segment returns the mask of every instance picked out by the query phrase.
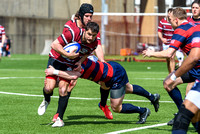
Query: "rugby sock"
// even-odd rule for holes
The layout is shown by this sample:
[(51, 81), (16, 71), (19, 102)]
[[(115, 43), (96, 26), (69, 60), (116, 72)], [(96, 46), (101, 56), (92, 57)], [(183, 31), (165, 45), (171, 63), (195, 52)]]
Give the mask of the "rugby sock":
[(193, 123), (192, 124), (194, 127), (196, 131), (196, 132), (200, 132), (200, 120), (199, 122)]
[(141, 107), (135, 106), (131, 104), (127, 103), (123, 104), (122, 103), (122, 108), (120, 112), (121, 113), (144, 113), (146, 109)]
[(53, 96), (53, 91), (49, 94), (48, 94), (44, 91), (44, 87), (43, 89), (43, 94), (46, 102), (47, 101), (49, 104), (52, 94)]
[(61, 120), (63, 120), (63, 116), (67, 107), (69, 98), (71, 94), (71, 92), (68, 92), (67, 96), (59, 96), (58, 106), (57, 113), (59, 113), (59, 116)]
[(172, 134), (185, 134), (188, 133), (184, 130), (172, 130)]
[(100, 102), (101, 106), (105, 107), (105, 105), (106, 105), (109, 94), (109, 91), (111, 90), (105, 90), (101, 88), (100, 87), (101, 100)]
[(155, 100), (154, 99), (154, 95), (153, 95), (147, 91), (142, 87), (138, 85), (132, 85), (133, 87), (133, 94), (135, 94), (146, 97), (147, 98), (151, 101)]
[(183, 101), (180, 91), (176, 86), (172, 91), (168, 92), (168, 93), (176, 105), (178, 109), (179, 109), (181, 105), (183, 102)]

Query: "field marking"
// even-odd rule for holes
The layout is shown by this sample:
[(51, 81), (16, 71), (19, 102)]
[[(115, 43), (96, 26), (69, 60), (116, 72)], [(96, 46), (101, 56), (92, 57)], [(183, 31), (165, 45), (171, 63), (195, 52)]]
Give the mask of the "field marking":
[(21, 79), (25, 78), (23, 79), (31, 78), (29, 79), (41, 78), (45, 78), (43, 77), (0, 77), (0, 79), (16, 79), (23, 78)]
[[(12, 79), (25, 78), (31, 78), (29, 79), (36, 78), (46, 78), (44, 77), (0, 77), (0, 79)], [(133, 78), (131, 79), (135, 79), (148, 80), (164, 80), (164, 78)]]
[(161, 123), (163, 124), (158, 124), (147, 126), (135, 128), (128, 129), (117, 131), (106, 133), (104, 134), (119, 134), (127, 132), (140, 130), (145, 129), (156, 127), (164, 126), (168, 124), (166, 123)]
[[(0, 91), (0, 94), (17, 95), (22, 96), (26, 96), (41, 97), (45, 97), (42, 95), (36, 95), (28, 94), (18, 93), (6, 92)], [(70, 97), (70, 99), (86, 100), (100, 100), (100, 98), (89, 98), (75, 97)], [(124, 99), (123, 101), (134, 102), (150, 102), (147, 100), (128, 100)], [(172, 101), (160, 101), (158, 102), (167, 103), (175, 103)], [(59, 96), (52, 96), (52, 98), (59, 98)]]

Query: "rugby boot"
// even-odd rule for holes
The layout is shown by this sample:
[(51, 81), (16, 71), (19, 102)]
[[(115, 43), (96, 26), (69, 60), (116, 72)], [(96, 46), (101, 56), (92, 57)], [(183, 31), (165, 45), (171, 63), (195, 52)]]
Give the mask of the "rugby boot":
[(138, 124), (144, 124), (145, 123), (147, 118), (151, 113), (149, 109), (147, 108), (146, 107), (146, 111), (143, 113), (139, 115), (139, 121), (135, 123)]
[(105, 117), (108, 119), (113, 119), (113, 117), (112, 113), (109, 109), (107, 105), (104, 106), (106, 107), (101, 106), (100, 102), (98, 105), (100, 109), (104, 112)]

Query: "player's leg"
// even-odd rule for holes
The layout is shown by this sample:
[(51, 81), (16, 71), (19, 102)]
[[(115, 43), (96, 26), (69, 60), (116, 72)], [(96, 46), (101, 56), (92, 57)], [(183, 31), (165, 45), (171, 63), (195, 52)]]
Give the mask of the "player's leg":
[(148, 108), (138, 107), (140, 106), (135, 106), (129, 103), (124, 103), (122, 104), (124, 98), (126, 87), (127, 86), (124, 86), (118, 89), (111, 89), (110, 92), (110, 97), (111, 107), (114, 112), (127, 114), (134, 113), (139, 113), (140, 117), (139, 121), (136, 123), (141, 124), (145, 123), (147, 118), (150, 114), (150, 110)]
[(187, 94), (193, 86), (194, 84), (194, 82), (190, 82), (192, 83), (188, 83), (186, 89), (186, 96)]
[(100, 109), (104, 112), (105, 117), (108, 119), (113, 119), (113, 117), (112, 113), (109, 109), (107, 105), (107, 101), (109, 94), (110, 90), (109, 89), (105, 90), (104, 89), (100, 87), (100, 91), (101, 99), (98, 105)]
[[(199, 99), (200, 95), (200, 92), (194, 90), (192, 91), (190, 90), (183, 103), (183, 104), (179, 110), (178, 114), (176, 115), (175, 120), (173, 125), (172, 134), (177, 134), (181, 132), (181, 133), (186, 134), (188, 129), (188, 127), (190, 123), (190, 122), (196, 113), (199, 111), (200, 107), (200, 103)], [(198, 134), (200, 132), (199, 130)]]
[(145, 97), (150, 100), (154, 107), (156, 112), (158, 111), (159, 107), (159, 103), (160, 95), (158, 94), (152, 94), (146, 90), (142, 87), (138, 85), (133, 85), (129, 83), (127, 83), (126, 86), (126, 93), (136, 94), (141, 96)]
[(53, 91), (56, 84), (56, 76), (55, 79), (52, 77), (47, 77), (49, 78), (45, 78), (45, 87), (44, 85), (43, 92), (44, 98), (42, 102), (38, 108), (38, 113), (39, 115), (43, 115), (45, 113), (48, 106), (50, 102), (51, 96), (53, 95)]
[(70, 81), (65, 80), (61, 78), (60, 79), (58, 87), (59, 85), (59, 96), (58, 107), (56, 115), (55, 114), (54, 117), (55, 119), (55, 116), (57, 116), (57, 120), (56, 118), (54, 125), (53, 123), (52, 127), (60, 127), (64, 126), (63, 118), (66, 108), (67, 108), (68, 100), (69, 99), (67, 89), (69, 85)]

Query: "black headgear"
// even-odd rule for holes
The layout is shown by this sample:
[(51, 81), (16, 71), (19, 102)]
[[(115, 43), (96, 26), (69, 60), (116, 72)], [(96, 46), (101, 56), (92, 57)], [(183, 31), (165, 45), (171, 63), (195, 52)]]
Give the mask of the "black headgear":
[(81, 18), (82, 23), (85, 25), (83, 21), (83, 16), (84, 18), (85, 13), (89, 13), (93, 14), (94, 10), (93, 12), (93, 6), (92, 5), (87, 3), (83, 3), (80, 8), (79, 11), (79, 15)]

